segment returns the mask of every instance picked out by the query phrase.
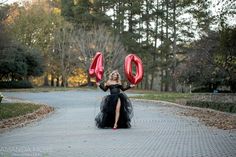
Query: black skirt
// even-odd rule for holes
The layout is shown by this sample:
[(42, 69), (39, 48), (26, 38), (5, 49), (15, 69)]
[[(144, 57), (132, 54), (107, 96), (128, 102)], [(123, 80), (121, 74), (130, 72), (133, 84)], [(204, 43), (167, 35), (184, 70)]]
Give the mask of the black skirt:
[(99, 128), (111, 128), (114, 126), (115, 120), (115, 111), (118, 100), (119, 98), (121, 103), (120, 114), (119, 119), (117, 124), (118, 126), (118, 128), (130, 128), (131, 126), (131, 119), (133, 116), (133, 108), (130, 100), (125, 93), (120, 93), (118, 94), (111, 94), (104, 97), (103, 98), (100, 107), (100, 112), (96, 117), (95, 119), (96, 125)]

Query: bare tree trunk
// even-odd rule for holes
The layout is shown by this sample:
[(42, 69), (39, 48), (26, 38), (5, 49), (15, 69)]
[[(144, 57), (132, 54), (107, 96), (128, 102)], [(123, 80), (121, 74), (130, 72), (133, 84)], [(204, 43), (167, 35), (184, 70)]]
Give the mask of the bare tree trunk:
[[(146, 64), (147, 62), (146, 66), (145, 70), (146, 68), (145, 83), (145, 89), (149, 89), (149, 79), (148, 81), (149, 77), (148, 79), (149, 74), (150, 70), (149, 72), (149, 67), (150, 65), (148, 63), (148, 56), (146, 56)], [(149, 18), (147, 18), (146, 21), (146, 42), (148, 46), (149, 40)], [(144, 1), (146, 2), (146, 9), (145, 7), (146, 15), (150, 14), (149, 13), (149, 1), (148, 0)]]
[(235, 93), (236, 91), (236, 83), (235, 85), (234, 81), (230, 80), (232, 81), (228, 81), (230, 82), (230, 88), (231, 92)]
[(44, 84), (42, 85), (46, 86), (49, 86), (48, 74), (47, 73), (44, 77)]
[[(164, 65), (163, 67), (164, 63), (163, 65), (164, 61), (164, 55), (163, 48), (161, 48), (161, 55), (160, 53), (161, 63), (162, 63), (161, 66), (161, 77), (160, 75), (161, 79), (161, 91), (164, 91)], [(161, 45), (163, 45), (164, 39), (163, 40), (164, 36), (164, 21), (162, 17), (161, 19)], [(162, 12), (164, 12), (164, 2), (162, 2), (161, 9)]]
[[(165, 43), (166, 45), (166, 49), (170, 48), (169, 47), (169, 35), (168, 37), (169, 33), (168, 35), (169, 31), (169, 0), (164, 1), (166, 2), (166, 33), (165, 31), (166, 35), (166, 39), (165, 39), (167, 43)], [(168, 65), (166, 65), (165, 70), (165, 91), (169, 91), (169, 74)], [(167, 63), (169, 59), (169, 57), (168, 50), (166, 50), (165, 59)]]
[(62, 79), (61, 83), (61, 87), (64, 87), (64, 80)]
[(164, 70), (162, 68), (161, 73), (161, 91), (164, 91), (164, 81), (163, 83), (164, 77), (163, 72)]
[(148, 67), (149, 65), (147, 60), (147, 56), (145, 56), (144, 61), (146, 64), (147, 62), (146, 66), (144, 66), (145, 73), (144, 78), (144, 89), (149, 89), (149, 80), (148, 82), (149, 77), (148, 79), (149, 71)]
[(173, 51), (172, 49), (173, 53), (173, 58), (172, 73), (172, 91), (176, 92), (176, 80), (174, 76), (175, 75), (176, 63), (176, 47), (177, 49), (176, 44), (176, 37), (177, 39), (176, 32), (176, 0), (173, 0), (173, 22), (174, 26), (173, 24), (174, 29), (173, 36), (174, 39), (173, 44)]
[(54, 87), (54, 76), (55, 75), (51, 74), (51, 86)]
[[(153, 69), (152, 69), (152, 73), (151, 73), (151, 82), (150, 82), (150, 89), (152, 90), (153, 89), (154, 77), (156, 76), (154, 74), (155, 74), (155, 70), (154, 71), (155, 67), (153, 67)], [(155, 65), (156, 55), (154, 54), (154, 56), (153, 56), (153, 66)], [(155, 53), (155, 52), (154, 52)]]
[(143, 89), (143, 81), (141, 81), (140, 88), (141, 89)]
[(56, 79), (56, 86), (59, 87), (60, 86), (60, 82), (59, 75)]
[(91, 81), (90, 76), (88, 70), (87, 73), (87, 85), (90, 86), (91, 86)]
[(14, 75), (15, 74), (11, 73), (11, 81), (14, 81)]
[(67, 79), (66, 76), (62, 76), (62, 80), (61, 85), (63, 87), (67, 87), (68, 85)]
[(163, 90), (168, 91), (169, 91), (169, 72), (167, 68), (165, 70), (165, 87), (164, 85), (165, 89)]
[(150, 89), (151, 90), (153, 90), (153, 86), (154, 78), (154, 71), (152, 71), (151, 76)]
[[(148, 89), (148, 86), (149, 84), (148, 84), (148, 73), (146, 72), (146, 75), (145, 75), (145, 89)], [(147, 71), (147, 70), (146, 70)]]
[(159, 0), (155, 1), (157, 2), (156, 5), (157, 3), (156, 8), (156, 15), (155, 30), (154, 45), (154, 47), (153, 56), (154, 54), (153, 59), (153, 67), (151, 77), (151, 82), (150, 89), (153, 90), (154, 79), (155, 77), (156, 61), (156, 54), (157, 44), (158, 28), (159, 24), (158, 23), (159, 18), (158, 11), (159, 7), (158, 9), (159, 4)]
[(66, 74), (64, 73), (62, 76), (62, 82), (61, 86), (63, 87), (67, 87), (68, 85), (67, 78), (68, 78)]

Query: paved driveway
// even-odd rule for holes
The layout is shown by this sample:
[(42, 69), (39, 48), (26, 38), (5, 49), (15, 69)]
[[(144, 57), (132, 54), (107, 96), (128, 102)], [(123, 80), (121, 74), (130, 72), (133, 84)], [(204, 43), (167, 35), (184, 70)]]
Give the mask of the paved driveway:
[(204, 126), (195, 119), (190, 117), (179, 116), (175, 113), (179, 108), (149, 103), (133, 102), (134, 110), (135, 114), (132, 123), (132, 129), (119, 129), (114, 131), (110, 129), (97, 129), (94, 125), (94, 120), (95, 116), (99, 110), (99, 103), (103, 95), (108, 94), (100, 91), (87, 91), (48, 92), (36, 93), (30, 93), (20, 92), (4, 93), (6, 96), (19, 98), (42, 103), (46, 103), (56, 108), (56, 112), (41, 121), (30, 124), (22, 128), (18, 128), (6, 133), (0, 134), (0, 156), (7, 157), (15, 156), (28, 157), (96, 157), (186, 157), (236, 157), (236, 133)]

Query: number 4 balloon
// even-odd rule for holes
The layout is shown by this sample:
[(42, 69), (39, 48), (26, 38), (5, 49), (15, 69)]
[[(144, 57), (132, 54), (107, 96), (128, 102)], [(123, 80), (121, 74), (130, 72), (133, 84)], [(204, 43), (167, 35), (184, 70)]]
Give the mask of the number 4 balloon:
[[(135, 84), (137, 84), (142, 80), (143, 76), (143, 67), (142, 62), (140, 58), (134, 54), (129, 54), (127, 57), (126, 55), (124, 67), (125, 74), (130, 83)], [(97, 82), (101, 80), (103, 76), (104, 71), (103, 62), (103, 56), (101, 52), (97, 52), (94, 57), (89, 69), (89, 75), (92, 77), (96, 76), (96, 80)], [(135, 77), (132, 73), (132, 63), (133, 61), (136, 67), (136, 73)]]
[(102, 79), (104, 71), (103, 62), (103, 56), (101, 52), (97, 52), (95, 55), (95, 57), (94, 57), (89, 69), (89, 75), (92, 77), (96, 76), (96, 81), (98, 82)]

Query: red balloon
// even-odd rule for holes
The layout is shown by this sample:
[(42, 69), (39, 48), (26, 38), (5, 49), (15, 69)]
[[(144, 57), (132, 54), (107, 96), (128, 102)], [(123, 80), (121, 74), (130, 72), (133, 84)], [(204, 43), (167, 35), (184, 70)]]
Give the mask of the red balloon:
[(97, 82), (101, 80), (103, 76), (104, 71), (103, 62), (103, 56), (101, 52), (97, 52), (95, 55), (95, 57), (94, 57), (89, 69), (89, 75), (92, 77), (96, 77), (96, 80)]
[[(142, 80), (144, 71), (143, 72), (143, 67), (142, 62), (140, 58), (134, 54), (129, 54), (127, 57), (126, 55), (124, 67), (125, 74), (130, 83), (135, 84), (137, 84)], [(136, 67), (136, 73), (135, 77), (132, 73), (132, 63), (133, 61)]]

